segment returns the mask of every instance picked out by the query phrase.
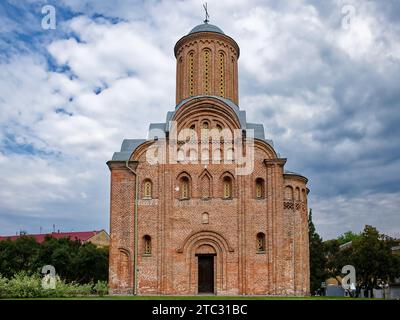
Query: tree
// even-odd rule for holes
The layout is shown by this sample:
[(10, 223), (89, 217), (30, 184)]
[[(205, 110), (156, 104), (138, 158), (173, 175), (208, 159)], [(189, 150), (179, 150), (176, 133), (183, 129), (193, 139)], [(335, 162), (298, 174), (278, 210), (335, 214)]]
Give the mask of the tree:
[(323, 242), (322, 243), (322, 239), (316, 231), (315, 227), (312, 220), (312, 209), (310, 209), (309, 214), (308, 220), (309, 232), (309, 242), (310, 264), (310, 285), (311, 293), (313, 294), (321, 287), (321, 283), (326, 279), (326, 273), (325, 269), (327, 260), (326, 260)]
[[(338, 277), (341, 273), (342, 267), (346, 265), (354, 265), (356, 272), (357, 289), (363, 288), (368, 292), (368, 296), (372, 297), (374, 288), (377, 288), (379, 284), (386, 284), (393, 280), (400, 275), (400, 257), (392, 254), (391, 248), (398, 244), (394, 239), (378, 232), (376, 228), (366, 225), (362, 233), (358, 234), (351, 232), (347, 232), (336, 239), (325, 241), (324, 243), (327, 260), (326, 269), (328, 274), (333, 277)], [(340, 245), (348, 242), (351, 241), (351, 245), (345, 248), (340, 248)]]
[(6, 277), (10, 277), (16, 273), (22, 271), (29, 273), (33, 273), (37, 266), (37, 256), (39, 248), (39, 245), (34, 238), (27, 236), (23, 236), (14, 241), (8, 240), (0, 241), (0, 274)]
[(353, 261), (356, 269), (357, 279), (362, 286), (369, 292), (369, 296), (373, 297), (373, 289), (377, 287), (379, 283), (386, 284), (392, 281), (400, 275), (400, 258), (397, 256), (392, 254), (392, 247), (398, 243), (393, 238), (379, 233), (377, 229), (371, 226), (367, 225), (359, 238), (353, 242)]
[(83, 244), (79, 241), (74, 241), (67, 238), (56, 239), (49, 236), (39, 245), (34, 238), (27, 236), (23, 236), (14, 241), (8, 240), (0, 241), (0, 275), (5, 277), (10, 278), (19, 272), (24, 271), (29, 274), (40, 274), (42, 266), (51, 265), (55, 267), (57, 275), (68, 282), (75, 282), (84, 283), (108, 280), (108, 248), (98, 248), (94, 245), (90, 243)]
[(337, 238), (339, 239), (337, 239), (340, 245), (360, 239), (361, 235), (362, 234), (357, 234), (351, 231), (347, 231), (342, 235)]

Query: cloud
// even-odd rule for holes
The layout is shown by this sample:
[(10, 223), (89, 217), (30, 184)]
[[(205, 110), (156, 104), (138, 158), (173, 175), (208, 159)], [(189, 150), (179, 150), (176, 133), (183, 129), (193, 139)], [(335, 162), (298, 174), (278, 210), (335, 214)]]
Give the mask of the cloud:
[[(149, 122), (164, 122), (165, 113), (175, 107), (175, 61), (173, 47), (176, 41), (204, 18), (201, 6), (197, 1), (84, 1), (67, 0), (57, 4), (57, 29), (53, 32), (40, 30), (42, 1), (17, 2), (8, 0), (1, 9), (0, 48), (7, 47), (7, 53), (0, 54), (0, 183), (0, 232), (13, 234), (16, 230), (51, 226), (54, 222), (66, 229), (76, 229), (80, 226), (91, 229), (108, 228), (109, 173), (105, 163), (119, 147), (123, 138), (145, 138)], [(326, 239), (349, 230), (359, 231), (363, 224), (369, 223), (392, 235), (399, 236), (397, 214), (400, 164), (399, 139), (400, 25), (394, 12), (400, 13), (397, 1), (295, 1), (222, 1), (209, 2), (211, 20), (237, 41), (242, 49), (239, 62), (240, 84), (240, 108), (247, 110), (248, 121), (265, 123), (267, 137), (273, 139), (278, 152), (288, 158), (287, 169), (304, 173), (310, 180), (310, 200), (317, 228)], [(346, 4), (354, 7), (346, 29), (342, 26), (349, 13), (341, 11)]]

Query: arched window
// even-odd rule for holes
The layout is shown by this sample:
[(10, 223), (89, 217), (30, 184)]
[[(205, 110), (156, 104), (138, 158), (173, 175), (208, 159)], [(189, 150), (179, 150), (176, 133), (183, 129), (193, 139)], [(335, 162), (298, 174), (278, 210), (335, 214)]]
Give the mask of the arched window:
[(216, 127), (219, 132), (223, 131), (222, 130), (222, 126), (218, 124), (217, 123)]
[[(177, 72), (179, 76), (179, 81), (183, 83), (184, 83), (183, 77), (184, 77), (183, 59), (181, 56), (179, 59), (178, 68)], [(182, 90), (183, 85), (182, 87), (181, 85), (179, 89), (178, 87), (179, 93), (179, 98), (181, 99), (183, 95)]]
[(207, 199), (210, 198), (211, 192), (211, 181), (210, 177), (206, 174), (201, 178), (201, 191), (202, 197), (203, 199)]
[(209, 125), (208, 121), (204, 121), (202, 124), (202, 129), (209, 129)]
[(152, 198), (152, 182), (149, 180), (145, 180), (144, 183), (144, 187), (143, 192), (144, 198), (150, 198), (148, 199)]
[(187, 177), (182, 177), (180, 180), (180, 198), (183, 199), (188, 199), (189, 197), (189, 178)]
[(257, 199), (261, 199), (265, 197), (264, 186), (264, 180), (262, 178), (258, 178), (256, 179), (255, 190), (255, 196)]
[(204, 81), (204, 92), (205, 94), (209, 94), (210, 92), (210, 67), (211, 53), (209, 49), (207, 49), (203, 51), (204, 59), (204, 73), (203, 77)]
[(265, 252), (265, 234), (261, 232), (257, 234), (256, 241), (256, 248), (257, 252)]
[(226, 151), (226, 160), (229, 161), (233, 161), (234, 159), (234, 150), (232, 148), (228, 148)]
[(298, 187), (296, 187), (295, 198), (296, 201), (300, 201), (300, 188)]
[(194, 53), (192, 50), (189, 54), (189, 60), (188, 58), (189, 66), (189, 95), (192, 96), (194, 95)]
[(232, 180), (231, 178), (226, 176), (223, 180), (223, 197), (224, 199), (228, 199), (232, 198)]
[(209, 222), (209, 214), (207, 213), (203, 213), (202, 216), (202, 224), (208, 224)]
[(183, 149), (179, 149), (177, 155), (177, 161), (180, 162), (186, 161), (185, 160), (185, 156), (184, 151)]
[(152, 250), (151, 241), (151, 237), (148, 235), (146, 235), (143, 237), (144, 247), (143, 253), (147, 255), (150, 255)]
[(209, 149), (204, 148), (201, 153), (201, 159), (203, 163), (208, 163), (209, 159)]
[(190, 126), (190, 139), (193, 141), (197, 140), (196, 139), (197, 134), (196, 133), (196, 127), (194, 124)]
[(219, 93), (222, 98), (225, 94), (225, 77), (224, 79), (225, 71), (225, 57), (223, 52), (221, 50), (219, 53), (219, 66), (220, 72), (219, 91), (220, 91)]
[(213, 152), (213, 163), (217, 163), (218, 165), (222, 159), (222, 153), (221, 149), (215, 149)]
[(231, 63), (231, 94), (233, 98), (235, 94), (235, 79), (236, 75), (235, 64), (235, 59), (236, 58), (232, 57), (231, 62)]
[(284, 195), (285, 200), (293, 200), (293, 188), (290, 186), (286, 186), (285, 189), (285, 197)]

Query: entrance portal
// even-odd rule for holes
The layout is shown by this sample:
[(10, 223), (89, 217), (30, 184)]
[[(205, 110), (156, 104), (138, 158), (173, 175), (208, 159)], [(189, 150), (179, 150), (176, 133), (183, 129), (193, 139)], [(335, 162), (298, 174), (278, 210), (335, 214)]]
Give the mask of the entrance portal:
[(214, 293), (214, 254), (198, 254), (198, 293)]

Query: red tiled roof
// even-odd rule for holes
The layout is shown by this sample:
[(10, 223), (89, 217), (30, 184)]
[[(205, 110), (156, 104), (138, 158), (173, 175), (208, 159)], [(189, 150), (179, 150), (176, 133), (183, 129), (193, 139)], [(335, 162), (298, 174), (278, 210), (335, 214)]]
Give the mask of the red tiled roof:
[[(29, 237), (35, 238), (38, 243), (42, 243), (45, 239), (46, 236), (48, 236), (59, 239), (60, 238), (68, 238), (72, 240), (79, 240), (83, 242), (86, 241), (93, 236), (99, 233), (101, 231), (86, 231), (82, 232), (54, 232), (46, 234), (27, 234), (23, 236)], [(0, 236), (0, 241), (6, 240), (9, 239), (13, 241), (21, 237), (24, 235), (16, 235), (14, 236)]]

